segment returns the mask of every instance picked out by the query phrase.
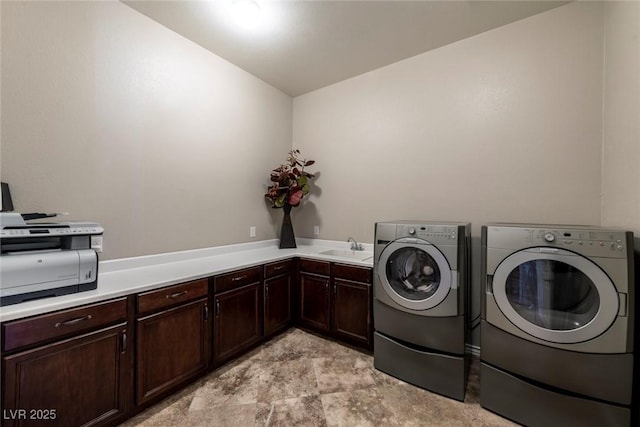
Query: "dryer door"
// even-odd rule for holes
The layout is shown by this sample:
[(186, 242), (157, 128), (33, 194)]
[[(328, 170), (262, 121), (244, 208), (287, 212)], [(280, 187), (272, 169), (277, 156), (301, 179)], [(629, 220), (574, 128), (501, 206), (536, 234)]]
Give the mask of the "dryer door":
[(451, 269), (444, 255), (435, 247), (428, 242), (420, 239), (410, 238), (396, 240), (385, 247), (381, 254), (377, 267), (377, 273), (381, 283), (383, 291), (388, 294), (391, 299), (403, 307), (413, 310), (425, 310), (433, 308), (445, 300), (453, 284)]
[(561, 249), (542, 247), (536, 247), (517, 252), (506, 258), (496, 269), (493, 279), (493, 293), (497, 306), (507, 319), (524, 332), (545, 341), (557, 343), (577, 343), (591, 340), (606, 331), (614, 322), (618, 313), (619, 303), (618, 293), (612, 281), (597, 265), (588, 259), (572, 252)]

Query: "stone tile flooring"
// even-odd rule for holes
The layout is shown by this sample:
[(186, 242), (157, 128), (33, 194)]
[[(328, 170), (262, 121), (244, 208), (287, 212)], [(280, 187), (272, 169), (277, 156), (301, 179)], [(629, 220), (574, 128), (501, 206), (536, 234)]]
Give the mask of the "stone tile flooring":
[(291, 329), (238, 359), (222, 367), (124, 423), (125, 427), (188, 426), (412, 426), (514, 426), (515, 424), (481, 408), (479, 404), (479, 367), (477, 358), (472, 364), (465, 402), (460, 402), (417, 388), (374, 369), (371, 355), (297, 329)]

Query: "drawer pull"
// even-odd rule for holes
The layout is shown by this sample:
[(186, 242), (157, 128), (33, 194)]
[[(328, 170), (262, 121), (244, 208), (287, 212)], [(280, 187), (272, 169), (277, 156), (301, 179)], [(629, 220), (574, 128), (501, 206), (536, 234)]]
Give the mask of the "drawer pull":
[(204, 306), (204, 319), (205, 321), (208, 320), (209, 316), (209, 311), (208, 306), (206, 303)]
[(216, 300), (216, 317), (219, 317), (220, 311), (220, 304), (219, 300)]
[(177, 292), (172, 294), (166, 295), (167, 300), (168, 299), (171, 298), (171, 299), (179, 297), (183, 295), (185, 295), (189, 292), (186, 290), (185, 291)]
[(281, 265), (276, 267), (275, 266), (274, 271), (277, 271), (281, 270), (286, 267), (285, 265)]
[(230, 280), (233, 282), (234, 282), (242, 280), (247, 278), (247, 275), (243, 275), (241, 276), (235, 277)]
[(58, 328), (62, 326), (70, 326), (74, 325), (83, 321), (92, 319), (92, 315), (88, 315), (86, 316), (70, 320), (63, 322), (59, 322), (55, 323), (54, 327)]
[(268, 298), (269, 296), (269, 289), (268, 285), (265, 285), (265, 297)]

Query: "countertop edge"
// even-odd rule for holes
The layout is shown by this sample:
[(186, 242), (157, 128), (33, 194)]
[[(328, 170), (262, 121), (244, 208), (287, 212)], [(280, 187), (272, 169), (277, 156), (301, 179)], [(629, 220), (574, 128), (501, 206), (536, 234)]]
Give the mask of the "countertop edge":
[[(99, 268), (98, 289), (0, 307), (0, 322), (6, 322), (66, 309), (77, 307), (199, 279), (206, 278), (232, 271), (296, 257), (341, 263), (371, 268), (373, 264), (373, 256), (364, 261), (322, 254), (317, 252), (334, 249), (344, 250), (349, 248), (345, 242), (314, 239), (297, 239), (298, 248), (292, 249), (277, 249), (277, 240), (272, 240), (170, 253), (101, 262)], [(373, 245), (364, 243), (365, 252), (373, 254)], [(120, 266), (129, 268), (116, 268)]]

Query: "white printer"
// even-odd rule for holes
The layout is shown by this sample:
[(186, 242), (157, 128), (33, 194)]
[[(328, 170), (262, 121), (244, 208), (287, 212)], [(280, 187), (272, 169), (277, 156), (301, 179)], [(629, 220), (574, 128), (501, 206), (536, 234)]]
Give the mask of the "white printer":
[(103, 235), (103, 228), (96, 223), (82, 222), (42, 223), (26, 223), (20, 213), (1, 212), (0, 220), (0, 306), (18, 303), (43, 298), (96, 289), (98, 270), (98, 256), (95, 250), (91, 248), (91, 236)]

